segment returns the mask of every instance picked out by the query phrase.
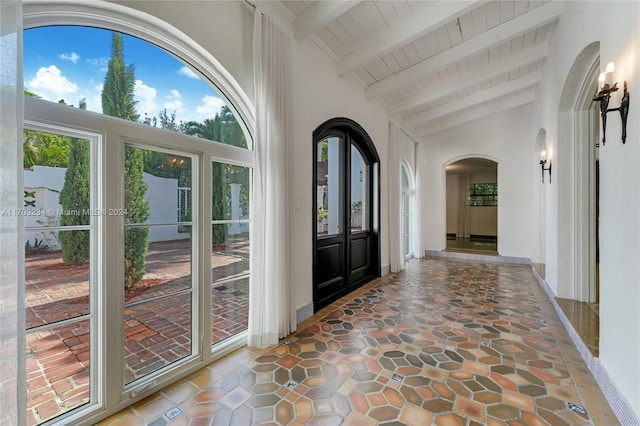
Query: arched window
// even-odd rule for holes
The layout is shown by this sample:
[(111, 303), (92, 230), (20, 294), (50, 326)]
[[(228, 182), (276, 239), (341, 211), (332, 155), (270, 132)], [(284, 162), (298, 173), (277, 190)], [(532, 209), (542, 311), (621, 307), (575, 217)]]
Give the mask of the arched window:
[[(209, 54), (167, 24), (114, 4), (25, 5), (24, 45), (25, 115), (24, 125), (25, 207), (31, 214), (24, 227), (25, 243), (27, 377), (46, 384), (42, 387), (26, 386), (29, 425), (55, 420), (64, 423), (94, 423), (108, 410), (128, 404), (245, 343), (248, 314), (249, 250), (249, 207), (254, 154), (250, 135), (253, 108), (238, 85)], [(221, 315), (230, 310), (230, 304), (246, 307), (234, 311), (233, 325)]]

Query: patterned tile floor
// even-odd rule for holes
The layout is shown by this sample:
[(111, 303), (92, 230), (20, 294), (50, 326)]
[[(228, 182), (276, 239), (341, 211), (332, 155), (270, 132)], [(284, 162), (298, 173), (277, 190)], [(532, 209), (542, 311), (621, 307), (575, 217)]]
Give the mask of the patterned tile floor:
[[(299, 330), (275, 347), (264, 350), (242, 349), (200, 370), (105, 420), (99, 425), (245, 425), (258, 423), (304, 425), (511, 425), (614, 425), (618, 422), (548, 301), (536, 282), (529, 266), (492, 264), (437, 258), (410, 261), (405, 271), (375, 281), (324, 309), (300, 325)], [(581, 413), (570, 409), (574, 404), (587, 410)]]

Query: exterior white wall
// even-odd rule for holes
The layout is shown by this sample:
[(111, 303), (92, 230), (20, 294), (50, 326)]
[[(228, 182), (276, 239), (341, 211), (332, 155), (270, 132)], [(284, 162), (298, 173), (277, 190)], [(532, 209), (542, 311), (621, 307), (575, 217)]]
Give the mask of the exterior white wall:
[[(637, 111), (631, 101), (626, 144), (620, 143), (621, 121), (617, 112), (608, 114), (607, 142), (600, 152), (600, 361), (619, 390), (638, 416), (640, 416), (640, 299), (638, 280), (640, 274), (640, 182), (640, 125)], [(600, 69), (610, 61), (615, 63), (614, 81), (627, 81), (631, 98), (640, 88), (640, 5), (637, 1), (585, 2), (565, 2), (563, 15), (557, 26), (552, 41), (552, 52), (547, 61), (534, 107), (528, 139), (534, 142), (540, 128), (546, 130), (547, 150), (553, 157), (554, 182), (545, 187), (543, 196), (545, 233), (544, 250), (544, 262), (546, 266), (546, 281), (556, 293), (565, 278), (559, 274), (559, 265), (573, 264), (570, 251), (563, 248), (570, 244), (561, 239), (562, 231), (559, 227), (560, 207), (575, 196), (570, 193), (558, 193), (558, 180), (571, 179), (575, 172), (573, 156), (557, 156), (559, 152), (573, 152), (560, 144), (569, 143), (565, 134), (559, 135), (559, 117), (560, 97), (565, 85), (581, 85), (569, 72), (580, 52), (595, 40), (600, 43)], [(612, 98), (609, 108), (616, 108), (622, 95), (620, 89)], [(532, 181), (540, 180), (539, 173)]]
[(422, 142), (426, 147), (426, 169), (423, 174), (422, 183), (425, 188), (425, 193), (421, 194), (428, 203), (423, 209), (421, 221), (423, 225), (423, 245), (426, 250), (443, 250), (446, 246), (446, 165), (461, 159), (476, 157), (485, 158), (498, 162), (498, 186), (499, 190), (498, 217), (498, 252), (504, 256), (531, 258), (531, 236), (529, 228), (531, 221), (531, 169), (529, 165), (531, 146), (521, 135), (528, 133), (530, 125), (530, 113), (520, 109), (506, 116), (490, 116), (446, 132), (437, 134)]
[[(24, 222), (25, 226), (42, 226), (43, 222), (55, 226), (59, 224), (63, 209), (59, 202), (60, 192), (64, 185), (64, 177), (67, 169), (60, 167), (34, 166), (33, 169), (24, 169), (24, 185), (25, 191), (36, 191), (36, 205), (25, 210), (42, 212), (35, 215), (27, 215)], [(176, 179), (157, 177), (144, 172), (143, 178), (148, 187), (145, 198), (149, 205), (151, 213), (148, 223), (169, 223), (176, 222), (178, 217), (178, 185)], [(178, 226), (150, 227), (149, 238), (150, 242), (189, 238), (189, 233), (178, 233)], [(55, 249), (59, 249), (59, 244), (53, 233), (44, 230), (40, 232), (25, 232), (25, 240), (33, 244), (36, 240), (43, 240), (43, 244)], [(171, 198), (168, 194), (175, 194)]]

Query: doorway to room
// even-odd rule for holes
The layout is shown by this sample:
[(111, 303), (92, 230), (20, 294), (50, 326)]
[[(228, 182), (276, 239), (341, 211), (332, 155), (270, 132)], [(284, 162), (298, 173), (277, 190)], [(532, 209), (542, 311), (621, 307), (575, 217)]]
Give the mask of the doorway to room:
[(576, 81), (567, 81), (562, 97), (559, 113), (559, 134), (571, 135), (567, 144), (558, 146), (563, 150), (561, 154), (573, 152), (574, 160), (571, 181), (576, 182), (571, 186), (566, 182), (558, 187), (560, 196), (572, 195), (575, 201), (575, 211), (570, 222), (565, 214), (559, 214), (559, 228), (573, 244), (573, 251), (565, 250), (567, 259), (560, 264), (559, 274), (558, 303), (585, 345), (594, 357), (599, 357), (600, 325), (600, 234), (599, 223), (600, 201), (600, 168), (599, 153), (601, 144), (600, 129), (600, 112), (598, 103), (593, 102), (593, 93), (597, 92), (599, 86), (598, 77), (600, 67), (599, 43), (595, 42), (585, 48), (575, 63), (570, 74)]
[(498, 204), (497, 163), (491, 160), (482, 158), (468, 158), (446, 165), (446, 250), (451, 251), (458, 251), (497, 255), (498, 236), (497, 231), (497, 208)]
[(342, 118), (328, 120), (314, 132), (313, 164), (314, 162), (313, 195), (313, 297), (315, 311), (380, 275), (379, 208), (379, 159), (373, 143), (365, 131), (355, 122)]

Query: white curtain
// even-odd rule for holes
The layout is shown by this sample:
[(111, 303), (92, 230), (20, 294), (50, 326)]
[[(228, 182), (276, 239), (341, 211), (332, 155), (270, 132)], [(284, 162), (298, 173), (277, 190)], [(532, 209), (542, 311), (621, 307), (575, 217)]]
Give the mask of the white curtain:
[(392, 121), (389, 124), (388, 149), (388, 183), (389, 205), (389, 242), (390, 264), (390, 272), (395, 273), (403, 269), (404, 263), (404, 257), (402, 247), (403, 232), (400, 218), (402, 205), (400, 175), (400, 129)]
[(423, 206), (422, 203), (426, 202), (426, 198), (423, 194), (427, 185), (421, 181), (426, 175), (426, 153), (422, 144), (416, 142), (415, 149), (416, 166), (415, 189), (415, 207), (413, 228), (414, 236), (415, 257), (420, 258), (424, 257), (424, 251), (422, 241), (422, 228), (421, 224), (422, 220), (421, 212), (426, 210), (427, 205)]
[(26, 397), (24, 319), (24, 249), (21, 216), (17, 213), (21, 207), (23, 182), (22, 167), (22, 131), (23, 109), (22, 60), (22, 5), (20, 0), (0, 0), (0, 212), (0, 294), (0, 411), (3, 425), (24, 425), (26, 421)]
[(280, 30), (269, 17), (257, 12), (254, 19), (254, 37), (253, 41), (256, 118), (256, 127), (254, 136), (256, 161), (254, 168), (254, 197), (252, 205), (252, 242), (249, 327), (248, 345), (258, 347), (263, 347), (277, 344), (279, 339), (295, 330), (296, 325), (289, 280), (289, 204), (290, 157), (292, 138), (291, 53), (291, 39)]

